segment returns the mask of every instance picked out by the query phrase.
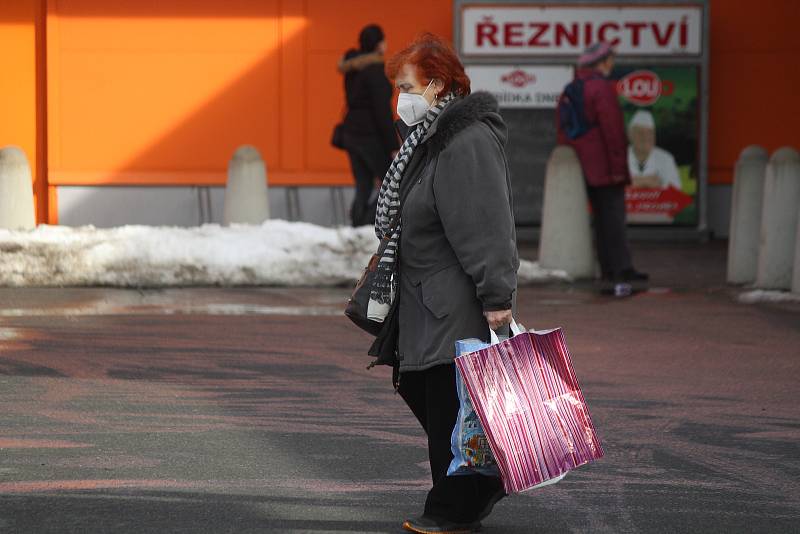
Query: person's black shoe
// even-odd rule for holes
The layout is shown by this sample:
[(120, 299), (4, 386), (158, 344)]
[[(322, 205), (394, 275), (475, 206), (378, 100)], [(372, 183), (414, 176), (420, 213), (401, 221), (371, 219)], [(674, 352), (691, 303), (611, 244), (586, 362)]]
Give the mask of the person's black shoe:
[(645, 282), (649, 280), (649, 275), (646, 273), (640, 272), (633, 269), (626, 269), (621, 272), (621, 277), (623, 281), (632, 282)]
[(501, 488), (491, 496), (490, 500), (481, 512), (478, 517), (478, 521), (482, 521), (490, 515), (496, 503), (500, 501), (503, 498), (507, 496), (504, 490)]
[(421, 534), (467, 534), (480, 531), (481, 527), (480, 521), (469, 523), (457, 523), (444, 520), (439, 520), (424, 515), (420, 517), (406, 520), (402, 525), (405, 530)]
[(640, 293), (648, 290), (649, 284), (649, 276), (647, 273), (639, 272), (634, 269), (627, 269), (622, 272), (620, 277), (622, 282), (631, 285), (632, 293)]

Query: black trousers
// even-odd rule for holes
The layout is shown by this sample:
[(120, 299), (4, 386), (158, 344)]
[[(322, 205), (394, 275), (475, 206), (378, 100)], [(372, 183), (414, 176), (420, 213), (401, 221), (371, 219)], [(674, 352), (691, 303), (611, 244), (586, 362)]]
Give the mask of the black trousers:
[(619, 276), (623, 270), (632, 269), (632, 261), (626, 233), (625, 185), (602, 187), (588, 187), (587, 191), (594, 215), (594, 228), (596, 249), (603, 279), (612, 279)]
[(367, 137), (345, 136), (345, 141), (355, 184), (355, 195), (350, 212), (351, 221), (353, 226), (369, 225), (374, 224), (377, 200), (377, 192), (375, 188), (376, 181), (383, 178), (390, 163), (390, 156), (376, 138)]
[(472, 475), (445, 476), (452, 457), (450, 442), (459, 407), (459, 403), (455, 382), (455, 364), (437, 365), (427, 370), (401, 373), (399, 392), (424, 429), (428, 437), (428, 449), (433, 485), (427, 496), (424, 513), (430, 517), (465, 523), (475, 521), (494, 494), (502, 489), (502, 483), (499, 477), (490, 477), (478, 474)]

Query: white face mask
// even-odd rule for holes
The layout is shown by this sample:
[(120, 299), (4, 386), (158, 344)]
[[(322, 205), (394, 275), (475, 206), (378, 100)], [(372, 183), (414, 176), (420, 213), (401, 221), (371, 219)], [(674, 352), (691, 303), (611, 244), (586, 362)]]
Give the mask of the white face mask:
[(430, 87), (433, 81), (432, 79), (422, 94), (407, 93), (403, 92), (398, 95), (397, 108), (397, 114), (407, 126), (412, 126), (418, 124), (423, 121), (430, 106), (429, 102), (425, 99), (424, 95)]

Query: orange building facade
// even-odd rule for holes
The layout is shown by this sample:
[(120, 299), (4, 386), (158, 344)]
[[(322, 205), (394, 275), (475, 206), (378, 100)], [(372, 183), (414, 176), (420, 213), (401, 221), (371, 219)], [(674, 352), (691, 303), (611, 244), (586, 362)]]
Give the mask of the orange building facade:
[[(223, 186), (228, 160), (240, 144), (257, 146), (267, 164), (270, 185), (325, 186), (351, 184), (346, 155), (329, 145), (331, 130), (342, 114), (342, 81), (334, 66), (345, 49), (354, 46), (359, 29), (372, 21), (381, 25), (387, 34), (390, 55), (424, 29), (452, 38), (453, 10), (452, 0), (408, 0), (402, 3), (361, 0), (191, 0), (105, 2), (98, 0), (11, 0), (0, 3), (0, 44), (6, 53), (0, 56), (0, 146), (14, 144), (24, 149), (32, 165), (38, 222), (58, 223), (58, 189), (74, 186)], [(748, 144), (761, 144), (770, 151), (782, 145), (800, 145), (796, 125), (786, 118), (800, 116), (800, 100), (794, 97), (794, 88), (800, 85), (800, 35), (795, 31), (794, 0), (712, 0), (710, 11), (709, 186), (729, 187), (737, 154)]]

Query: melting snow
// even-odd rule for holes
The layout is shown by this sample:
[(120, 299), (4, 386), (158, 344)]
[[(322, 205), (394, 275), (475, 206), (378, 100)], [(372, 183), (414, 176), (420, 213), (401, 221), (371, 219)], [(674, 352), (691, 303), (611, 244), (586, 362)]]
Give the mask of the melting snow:
[[(217, 285), (330, 286), (353, 284), (359, 276), (378, 243), (372, 228), (328, 228), (305, 223), (270, 220), (261, 225), (234, 225), (227, 227), (212, 224), (193, 228), (130, 226), (108, 229), (43, 225), (32, 231), (0, 230), (0, 286), (85, 286), (150, 287)], [(519, 272), (520, 284), (568, 279), (566, 272), (541, 269), (536, 263), (522, 260)]]

